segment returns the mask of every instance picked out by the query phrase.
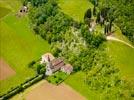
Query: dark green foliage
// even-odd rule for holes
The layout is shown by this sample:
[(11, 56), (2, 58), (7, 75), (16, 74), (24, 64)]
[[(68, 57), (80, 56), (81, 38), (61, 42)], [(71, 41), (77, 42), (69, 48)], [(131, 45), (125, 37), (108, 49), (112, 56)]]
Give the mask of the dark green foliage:
[(85, 14), (84, 19), (87, 18), (91, 19), (90, 18), (92, 17), (92, 13), (91, 8), (87, 10)]
[(92, 38), (91, 45), (95, 48), (99, 47), (101, 43), (102, 44), (105, 40), (105, 37), (101, 34), (99, 34), (97, 35)]
[(58, 7), (56, 3), (57, 2), (49, 2), (51, 1), (48, 2), (41, 6), (37, 8), (35, 8), (33, 7), (30, 11), (29, 16), (33, 25), (32, 24), (33, 29), (37, 35), (38, 34), (41, 35), (42, 38), (46, 40), (51, 44), (53, 42), (55, 42), (59, 40), (62, 41), (62, 34), (60, 33), (65, 33), (66, 31), (69, 27), (73, 23), (71, 18), (61, 12), (58, 11)]
[(107, 19), (107, 15), (109, 10), (109, 8), (103, 8), (102, 10), (101, 8), (101, 13), (100, 13), (102, 17), (106, 20)]
[(57, 47), (56, 49), (56, 47), (52, 49), (53, 55), (56, 57), (58, 57), (59, 53), (61, 53), (62, 50), (61, 49)]
[(108, 29), (106, 25), (104, 27), (104, 32), (106, 36), (107, 34), (108, 30), (107, 32)]
[(27, 4), (29, 1), (31, 5), (36, 7), (39, 6), (40, 6), (48, 1), (49, 0), (24, 0), (24, 1), (23, 5), (27, 5)]
[(45, 68), (46, 66), (39, 64), (37, 66), (37, 74), (45, 74)]
[(77, 29), (81, 28), (80, 27), (80, 23), (79, 23), (75, 21), (73, 21), (73, 27)]
[(38, 75), (40, 76), (35, 76), (31, 78), (30, 79), (25, 81), (25, 82), (14, 88), (11, 88), (11, 90), (7, 92), (7, 93), (2, 96), (1, 95), (2, 100), (7, 100), (11, 97), (18, 93), (23, 91), (25, 89), (37, 82), (43, 78), (43, 75)]
[(33, 67), (33, 66), (36, 62), (35, 61), (31, 61), (28, 65), (28, 67)]
[(96, 23), (100, 23), (100, 11), (97, 15)]
[(37, 8), (34, 8), (34, 7), (30, 10), (29, 15), (30, 18), (33, 24), (38, 26), (39, 25), (44, 23), (48, 17), (52, 15), (53, 16), (56, 14), (57, 8), (55, 5), (54, 7), (52, 3), (46, 3), (46, 4), (41, 6)]
[(98, 0), (88, 0), (92, 2), (91, 3), (95, 6), (99, 5), (98, 4)]
[(93, 11), (93, 15), (96, 16), (96, 7), (94, 5)]
[(104, 40), (105, 42), (105, 37), (101, 34), (96, 35), (91, 33), (88, 31), (88, 27), (86, 25), (82, 25), (81, 28), (81, 32), (87, 43), (91, 45), (92, 47), (96, 48), (100, 47), (98, 46), (103, 43)]
[[(101, 8), (105, 8), (109, 7), (107, 14), (107, 17), (111, 22), (111, 23), (113, 22), (117, 24), (120, 28), (123, 34), (127, 36), (131, 42), (132, 41), (134, 44), (134, 23), (133, 25), (134, 21), (134, 0), (127, 0), (129, 1), (125, 0), (108, 0), (108, 2), (107, 2), (104, 0), (103, 0), (99, 2), (99, 7)], [(102, 12), (104, 17), (106, 14), (104, 12), (106, 11), (104, 9)], [(103, 3), (103, 7), (102, 5)]]
[(55, 74), (47, 77), (47, 81), (53, 84), (56, 84), (57, 85), (63, 82), (68, 76), (66, 73), (62, 72), (58, 71), (60, 72), (53, 73)]
[(109, 32), (113, 31), (112, 30), (112, 21), (110, 21), (109, 26), (108, 30), (109, 28)]

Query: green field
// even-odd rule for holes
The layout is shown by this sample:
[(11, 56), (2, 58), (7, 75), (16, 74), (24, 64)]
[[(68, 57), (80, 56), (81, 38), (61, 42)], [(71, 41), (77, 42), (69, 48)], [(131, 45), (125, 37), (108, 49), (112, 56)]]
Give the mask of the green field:
[(84, 83), (85, 75), (83, 72), (78, 72), (68, 77), (65, 81), (65, 83), (72, 87), (73, 89), (77, 91), (82, 95), (89, 100), (100, 100), (101, 96), (101, 94), (99, 92), (95, 91), (89, 89), (89, 86)]
[(19, 8), (21, 8), (21, 2), (20, 1), (22, 0), (0, 0), (0, 7), (6, 8), (12, 10), (10, 11), (14, 12), (18, 11)]
[(134, 49), (126, 45), (119, 42), (112, 41), (108, 41), (107, 44), (106, 43), (108, 49), (107, 50), (108, 55), (110, 55), (115, 63), (116, 63), (116, 66), (120, 68), (121, 72), (121, 73), (123, 76), (124, 77), (128, 79), (133, 79), (134, 77)]
[(1, 18), (9, 13), (11, 11), (9, 9), (2, 7), (0, 7), (0, 18)]
[[(0, 57), (6, 61), (16, 72), (16, 73), (14, 76), (10, 77), (5, 80), (0, 81), (0, 95), (4, 93), (12, 87), (14, 87), (17, 85), (18, 85), (24, 81), (28, 78), (33, 76), (35, 73), (32, 69), (28, 68), (28, 64), (33, 60), (36, 60), (40, 58), (43, 53), (50, 51), (50, 49), (49, 44), (38, 36), (34, 35), (32, 31), (30, 30), (29, 21), (27, 17), (27, 16), (19, 18), (16, 17), (14, 12), (10, 12), (7, 16), (3, 17), (0, 21)], [(11, 3), (12, 4), (8, 5), (9, 3), (4, 7), (12, 8), (11, 10), (12, 11), (16, 11), (17, 8), (15, 6), (13, 9), (10, 5), (12, 5), (13, 6), (13, 1), (10, 1)], [(17, 3), (14, 3), (16, 5), (20, 5), (15, 1)], [(6, 5), (6, 3), (8, 0), (7, 1), (3, 3), (4, 4)], [(2, 8), (2, 10), (6, 9), (7, 8)], [(2, 5), (1, 3), (0, 5)]]
[(93, 8), (93, 5), (87, 0), (59, 0), (59, 5), (61, 9), (61, 11), (70, 16), (75, 20), (80, 22), (84, 20), (84, 15), (88, 8)]

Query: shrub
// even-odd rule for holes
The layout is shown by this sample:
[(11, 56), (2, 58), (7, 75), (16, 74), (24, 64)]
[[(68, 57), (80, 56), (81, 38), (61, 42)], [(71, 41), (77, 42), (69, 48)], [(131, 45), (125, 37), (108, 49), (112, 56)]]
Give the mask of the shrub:
[(36, 63), (34, 60), (32, 61), (28, 64), (29, 69), (30, 68)]
[(68, 75), (66, 73), (62, 72), (58, 72), (54, 73), (54, 75), (48, 77), (47, 80), (49, 82), (53, 84), (56, 84), (57, 85), (64, 81), (67, 77)]
[(91, 18), (92, 17), (92, 13), (91, 8), (87, 10), (85, 14), (84, 19), (87, 18)]
[(55, 74), (54, 77), (55, 78), (56, 78)]
[(38, 75), (31, 78), (25, 81), (25, 82), (18, 86), (14, 88), (10, 88), (12, 89), (10, 90), (5, 94), (1, 96), (2, 100), (6, 100), (16, 94), (23, 91), (25, 89), (35, 83), (39, 81), (43, 78), (43, 74), (39, 75)]
[(45, 72), (45, 66), (40, 64), (38, 64), (37, 67), (37, 74), (44, 74)]

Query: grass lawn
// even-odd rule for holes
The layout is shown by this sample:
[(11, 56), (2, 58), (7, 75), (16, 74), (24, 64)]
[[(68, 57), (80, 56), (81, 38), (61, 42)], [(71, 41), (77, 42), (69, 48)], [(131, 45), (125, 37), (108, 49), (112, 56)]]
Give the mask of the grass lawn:
[(83, 72), (78, 72), (74, 74), (69, 76), (65, 81), (65, 83), (72, 87), (74, 90), (78, 91), (78, 92), (89, 100), (100, 100), (101, 96), (101, 94), (96, 91), (90, 90), (88, 85), (87, 85), (84, 83), (85, 75)]
[(85, 13), (86, 12), (88, 8), (93, 8), (93, 5), (87, 0), (59, 0), (59, 5), (61, 9), (61, 11), (62, 11), (66, 14), (70, 16), (75, 20), (81, 22), (79, 21), (83, 21)]
[[(46, 52), (50, 51), (49, 46), (49, 44), (38, 36), (34, 35), (29, 26), (29, 21), (27, 17), (27, 16), (20, 18), (16, 18), (15, 13), (11, 12), (9, 12), (11, 13), (4, 17), (0, 20), (0, 57), (4, 59), (16, 72), (16, 75), (13, 76), (8, 78), (8, 79), (0, 81), (0, 95), (4, 93), (12, 87), (14, 87), (19, 84), (23, 82), (26, 79), (33, 76), (35, 73), (32, 69), (28, 68), (28, 63), (32, 61), (32, 60), (36, 60), (40, 58), (39, 57)], [(10, 5), (13, 4), (12, 2)], [(4, 3), (6, 4), (5, 1)], [(16, 5), (18, 5), (17, 3)], [(11, 0), (10, 1), (11, 3)], [(14, 5), (15, 7), (15, 4)]]
[(9, 9), (13, 12), (19, 11), (18, 10), (18, 8), (21, 8), (21, 4), (22, 5), (20, 1), (22, 0), (0, 0), (0, 7), (8, 8)]
[(10, 12), (10, 9), (2, 7), (0, 7), (0, 18), (1, 18)]
[(126, 45), (119, 42), (112, 41), (108, 41), (107, 44), (107, 51), (108, 55), (110, 55), (116, 64), (118, 68), (119, 67), (121, 71), (121, 73), (124, 77), (128, 79), (133, 79), (134, 81), (134, 49)]
[(119, 27), (115, 25), (114, 26), (115, 30), (114, 35), (115, 37), (128, 43), (131, 45), (132, 45), (131, 41), (129, 41), (127, 37), (124, 35), (122, 33)]

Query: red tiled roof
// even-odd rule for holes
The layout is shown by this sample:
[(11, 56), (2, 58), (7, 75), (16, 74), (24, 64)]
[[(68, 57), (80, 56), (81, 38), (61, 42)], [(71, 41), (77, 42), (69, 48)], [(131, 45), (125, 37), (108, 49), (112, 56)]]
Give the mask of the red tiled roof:
[(63, 60), (59, 58), (55, 59), (51, 61), (52, 67), (51, 67), (53, 71), (53, 72), (58, 70), (63, 66), (65, 65)]

